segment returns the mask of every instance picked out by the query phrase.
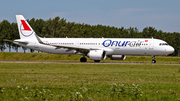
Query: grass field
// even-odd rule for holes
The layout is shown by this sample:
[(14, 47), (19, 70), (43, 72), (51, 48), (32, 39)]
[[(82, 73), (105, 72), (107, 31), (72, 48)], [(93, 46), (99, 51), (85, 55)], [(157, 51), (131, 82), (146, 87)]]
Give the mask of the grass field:
[(0, 101), (5, 100), (12, 101), (16, 100), (21, 101), (37, 100), (35, 101), (43, 100), (58, 101), (56, 100), (65, 101), (106, 101), (110, 100), (117, 101), (121, 100), (130, 101), (134, 100), (143, 101), (180, 101), (180, 67), (177, 65), (121, 65), (113, 64), (109, 65), (105, 64), (57, 64), (35, 63), (31, 64), (25, 63), (17, 64), (19, 63), (11, 63), (7, 64), (3, 63), (0, 63)]
[[(69, 55), (71, 56), (65, 55), (54, 54), (42, 53), (19, 53), (13, 52), (15, 53), (7, 52), (0, 52), (0, 61), (70, 61), (79, 62), (81, 57), (83, 56), (79, 55)], [(107, 59), (100, 62), (126, 62), (131, 63), (129, 62), (134, 63), (151, 63), (152, 58), (150, 57), (152, 56), (127, 56), (125, 60), (121, 61), (123, 60), (110, 60), (109, 58), (105, 58)], [(180, 63), (180, 57), (161, 56), (156, 56), (155, 58), (158, 64), (159, 63)], [(87, 62), (93, 62), (93, 60), (91, 60), (88, 58), (87, 57)]]

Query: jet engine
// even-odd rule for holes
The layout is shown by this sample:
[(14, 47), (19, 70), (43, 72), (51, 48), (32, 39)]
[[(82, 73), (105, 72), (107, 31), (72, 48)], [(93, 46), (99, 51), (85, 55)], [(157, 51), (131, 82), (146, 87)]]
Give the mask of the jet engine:
[(111, 60), (125, 60), (126, 56), (127, 55), (112, 55), (108, 56)]
[(86, 55), (92, 60), (104, 60), (106, 57), (106, 52), (102, 50), (90, 50), (90, 52)]

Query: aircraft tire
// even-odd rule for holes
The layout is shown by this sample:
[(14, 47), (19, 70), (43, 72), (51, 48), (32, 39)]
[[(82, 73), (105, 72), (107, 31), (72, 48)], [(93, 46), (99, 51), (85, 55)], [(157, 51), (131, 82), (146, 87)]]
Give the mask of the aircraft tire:
[(100, 62), (100, 60), (94, 60), (94, 62)]
[(81, 57), (83, 58), (80, 58), (80, 62), (87, 62), (87, 59), (85, 57)]
[(156, 60), (152, 60), (152, 63), (156, 63)]

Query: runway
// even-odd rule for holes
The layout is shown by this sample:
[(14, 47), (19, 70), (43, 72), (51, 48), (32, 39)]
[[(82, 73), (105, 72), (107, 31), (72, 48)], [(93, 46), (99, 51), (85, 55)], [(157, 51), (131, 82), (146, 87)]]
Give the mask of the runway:
[(100, 63), (92, 62), (75, 62), (61, 61), (0, 61), (0, 63), (45, 63), (49, 64), (47, 63), (51, 64), (49, 63), (63, 64), (117, 64), (122, 65), (120, 64), (127, 65), (125, 64), (130, 65), (180, 65), (180, 64), (176, 63), (136, 63), (122, 62), (98, 62)]

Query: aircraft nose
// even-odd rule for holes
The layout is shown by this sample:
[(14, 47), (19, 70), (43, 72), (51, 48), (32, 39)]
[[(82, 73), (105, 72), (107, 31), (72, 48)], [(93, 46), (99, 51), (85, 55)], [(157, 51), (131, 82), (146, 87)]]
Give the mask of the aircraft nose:
[(169, 54), (174, 52), (174, 48), (171, 46), (170, 46), (167, 51), (169, 52)]

